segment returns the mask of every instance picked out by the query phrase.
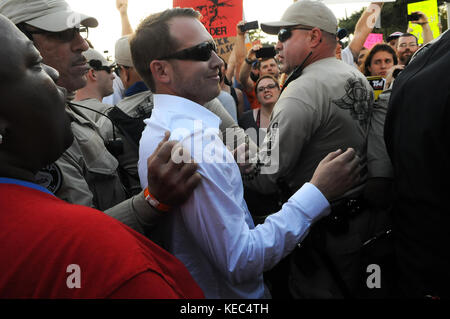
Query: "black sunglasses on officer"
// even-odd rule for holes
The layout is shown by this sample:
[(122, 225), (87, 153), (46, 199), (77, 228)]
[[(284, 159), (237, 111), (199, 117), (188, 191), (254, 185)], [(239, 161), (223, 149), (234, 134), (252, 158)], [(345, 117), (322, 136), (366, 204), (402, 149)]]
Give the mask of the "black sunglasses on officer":
[(208, 61), (211, 57), (213, 51), (217, 53), (217, 49), (215, 41), (205, 41), (195, 46), (187, 48), (169, 55), (162, 57), (156, 60), (164, 60), (175, 59), (182, 60), (203, 61)]
[(101, 71), (101, 70), (105, 71), (109, 74), (115, 70), (115, 65), (109, 66), (104, 66), (100, 60), (93, 59), (88, 62), (91, 68), (97, 71)]
[[(284, 42), (288, 40), (292, 35), (292, 30), (306, 30), (310, 31), (314, 28), (302, 27), (292, 27), (290, 28), (283, 28), (279, 30), (278, 35), (278, 39), (280, 42)], [(337, 39), (341, 45), (342, 47), (342, 43), (341, 40), (345, 37), (346, 37), (348, 33), (347, 30), (343, 28), (339, 28), (336, 34)]]
[(283, 28), (279, 30), (278, 35), (278, 39), (280, 42), (284, 42), (288, 40), (292, 35), (292, 30), (308, 30), (308, 31), (312, 30), (312, 28), (302, 27), (293, 27), (291, 28)]

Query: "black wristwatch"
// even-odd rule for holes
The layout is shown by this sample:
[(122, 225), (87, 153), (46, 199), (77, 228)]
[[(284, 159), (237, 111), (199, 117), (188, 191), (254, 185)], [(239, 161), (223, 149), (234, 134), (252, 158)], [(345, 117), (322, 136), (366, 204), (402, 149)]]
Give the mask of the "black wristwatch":
[(246, 63), (250, 65), (254, 64), (253, 63), (257, 61), (258, 60), (249, 60), (246, 56), (245, 61)]

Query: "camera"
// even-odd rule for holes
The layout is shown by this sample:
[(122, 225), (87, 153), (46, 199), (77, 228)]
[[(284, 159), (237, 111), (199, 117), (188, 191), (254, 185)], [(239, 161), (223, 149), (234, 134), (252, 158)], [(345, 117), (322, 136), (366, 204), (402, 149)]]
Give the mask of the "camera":
[(257, 29), (259, 28), (259, 24), (257, 20), (255, 21), (249, 22), (239, 26), (239, 30), (240, 28), (241, 32), (243, 32), (251, 30)]
[(271, 58), (275, 57), (276, 53), (274, 46), (270, 46), (268, 47), (263, 47), (258, 50), (255, 52), (256, 58)]
[(413, 13), (409, 15), (407, 15), (407, 21), (415, 21), (419, 20), (421, 15), (417, 13)]

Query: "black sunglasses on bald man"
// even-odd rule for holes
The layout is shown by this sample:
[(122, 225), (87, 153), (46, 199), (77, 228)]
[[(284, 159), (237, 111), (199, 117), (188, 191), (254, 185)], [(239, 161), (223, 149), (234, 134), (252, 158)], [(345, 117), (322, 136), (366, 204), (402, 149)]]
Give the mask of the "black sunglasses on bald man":
[(157, 60), (165, 60), (174, 59), (183, 60), (204, 61), (208, 61), (211, 57), (213, 51), (217, 53), (217, 49), (216, 45), (214, 41), (206, 41), (195, 46), (187, 48), (169, 55), (160, 58)]
[(94, 60), (90, 60), (88, 63), (92, 69), (98, 71), (102, 70), (107, 72), (109, 74), (114, 71), (115, 67), (115, 65), (109, 66), (104, 66), (100, 60), (98, 60), (92, 59)]
[(284, 42), (288, 40), (292, 35), (292, 30), (312, 30), (312, 28), (300, 27), (294, 27), (292, 28), (284, 28), (280, 29), (278, 35), (278, 39), (280, 42)]

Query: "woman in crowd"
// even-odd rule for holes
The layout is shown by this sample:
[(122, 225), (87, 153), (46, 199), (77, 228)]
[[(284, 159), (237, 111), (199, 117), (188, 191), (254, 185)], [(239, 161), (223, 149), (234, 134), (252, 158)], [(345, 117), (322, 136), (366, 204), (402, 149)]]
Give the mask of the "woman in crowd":
[(255, 128), (256, 135), (249, 131), (247, 132), (250, 137), (254, 139), (255, 143), (259, 146), (261, 141), (262, 142), (264, 138), (266, 130), (270, 122), (270, 116), (275, 104), (277, 101), (281, 92), (279, 84), (276, 78), (271, 75), (264, 75), (257, 80), (255, 87), (255, 94), (261, 106), (260, 108), (246, 111), (239, 120), (239, 126), (246, 130), (249, 128)]

